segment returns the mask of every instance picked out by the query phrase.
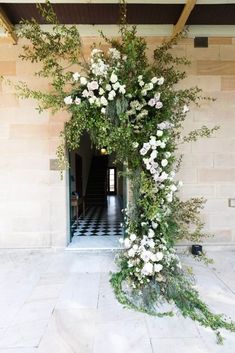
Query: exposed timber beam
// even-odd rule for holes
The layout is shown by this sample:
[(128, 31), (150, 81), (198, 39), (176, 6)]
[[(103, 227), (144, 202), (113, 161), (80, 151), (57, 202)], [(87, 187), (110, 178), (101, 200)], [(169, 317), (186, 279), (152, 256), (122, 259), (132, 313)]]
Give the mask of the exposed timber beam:
[(176, 36), (179, 33), (183, 30), (186, 23), (192, 11), (196, 4), (197, 0), (187, 0), (187, 1), (179, 18), (177, 23), (176, 24), (173, 28), (173, 32), (172, 37)]
[(14, 31), (14, 27), (8, 18), (6, 14), (0, 5), (0, 26), (2, 26), (7, 35), (11, 40), (13, 44), (16, 44), (17, 42), (17, 37)]

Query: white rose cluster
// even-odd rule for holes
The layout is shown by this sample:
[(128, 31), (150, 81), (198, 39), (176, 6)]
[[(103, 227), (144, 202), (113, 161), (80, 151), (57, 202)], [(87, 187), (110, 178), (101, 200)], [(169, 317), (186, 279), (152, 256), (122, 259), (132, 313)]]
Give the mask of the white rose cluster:
[[(106, 108), (109, 102), (114, 100), (116, 96), (120, 95), (124, 95), (126, 92), (126, 86), (119, 81), (118, 75), (117, 64), (114, 68), (109, 65), (106, 61), (104, 54), (101, 50), (94, 48), (91, 53), (90, 66), (90, 73), (89, 77), (93, 77), (90, 79), (80, 75), (80, 73), (76, 72), (72, 74), (73, 79), (75, 84), (79, 84), (80, 88), (80, 93), (74, 98), (70, 95), (64, 98), (64, 102), (66, 105), (70, 105), (74, 104), (78, 106), (84, 101), (88, 101), (90, 105), (93, 105), (100, 108), (101, 114), (106, 114)], [(112, 60), (120, 60), (121, 56), (120, 52), (116, 48), (111, 48), (107, 51)]]
[(167, 135), (166, 131), (174, 126), (167, 121), (166, 121), (158, 124), (158, 129), (155, 136), (151, 136), (149, 141), (143, 144), (142, 148), (140, 150), (140, 154), (144, 157), (143, 162), (146, 168), (150, 173), (155, 183), (155, 190), (156, 194), (159, 190), (164, 190), (165, 197), (161, 201), (162, 204), (172, 202), (174, 193), (177, 191), (178, 187), (174, 182), (175, 172), (169, 170), (169, 162), (172, 156), (171, 152), (167, 150), (167, 143), (169, 138)]

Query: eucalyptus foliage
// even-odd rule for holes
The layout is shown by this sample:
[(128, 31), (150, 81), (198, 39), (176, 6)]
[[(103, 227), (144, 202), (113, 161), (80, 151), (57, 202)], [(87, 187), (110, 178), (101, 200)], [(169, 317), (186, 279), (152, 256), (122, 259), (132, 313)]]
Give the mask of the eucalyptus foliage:
[[(187, 89), (180, 89), (178, 83), (187, 76), (180, 68), (184, 65), (189, 65), (188, 59), (175, 57), (170, 50), (178, 42), (180, 36), (171, 39), (155, 49), (151, 63), (146, 55), (146, 42), (144, 38), (137, 36), (136, 27), (129, 27), (125, 22), (126, 15), (125, 6), (121, 7), (122, 11), (119, 39), (110, 39), (101, 34), (109, 49), (105, 51), (93, 47), (90, 58), (87, 62), (83, 56), (80, 36), (76, 26), (60, 25), (49, 3), (37, 6), (42, 15), (52, 27), (51, 31), (44, 30), (34, 19), (22, 22), (18, 31), (19, 36), (28, 40), (29, 44), (24, 46), (24, 51), (21, 58), (30, 62), (41, 63), (41, 69), (35, 74), (49, 79), (51, 88), (48, 92), (33, 90), (27, 84), (20, 82), (16, 86), (19, 96), (25, 98), (33, 98), (38, 101), (39, 111), (50, 109), (54, 112), (64, 109), (68, 111), (71, 117), (61, 134), (62, 142), (57, 151), (61, 167), (67, 166), (65, 149), (73, 150), (79, 147), (80, 137), (84, 132), (88, 132), (94, 145), (98, 147), (107, 146), (108, 153), (115, 153), (117, 162), (122, 163), (126, 166), (126, 174), (130, 181), (132, 192), (132, 201), (125, 213), (125, 221), (126, 237), (124, 243), (125, 249), (118, 258), (119, 271), (112, 275), (111, 282), (118, 300), (126, 306), (154, 315), (172, 315), (171, 311), (159, 314), (159, 304), (166, 301), (175, 304), (183, 314), (214, 330), (221, 342), (219, 328), (225, 328), (234, 332), (234, 324), (220, 315), (213, 314), (200, 298), (190, 274), (181, 267), (180, 261), (174, 250), (175, 243), (179, 240), (199, 241), (205, 236), (200, 215), (204, 200), (200, 198), (193, 198), (187, 201), (180, 200), (176, 193), (181, 184), (175, 180), (175, 175), (180, 166), (181, 157), (177, 157), (180, 144), (211, 136), (218, 127), (211, 129), (205, 126), (182, 137), (182, 132), (190, 104), (198, 104), (205, 99), (198, 87)], [(76, 64), (79, 72), (72, 70)]]

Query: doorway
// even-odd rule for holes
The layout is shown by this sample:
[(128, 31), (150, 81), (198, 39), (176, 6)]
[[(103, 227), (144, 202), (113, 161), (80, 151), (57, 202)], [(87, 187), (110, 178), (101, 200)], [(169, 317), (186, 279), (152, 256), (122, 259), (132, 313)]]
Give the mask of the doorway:
[(119, 238), (123, 236), (123, 230), (121, 225), (123, 222), (123, 218), (121, 210), (123, 206), (124, 192), (126, 190), (124, 178), (117, 173), (122, 170), (122, 166), (114, 166), (115, 156), (103, 155), (100, 150), (95, 149), (91, 146), (90, 139), (87, 137), (81, 140), (80, 149), (70, 152), (70, 160), (71, 200), (74, 193), (78, 198), (78, 202), (82, 197), (84, 200), (84, 207), (78, 208), (78, 218), (75, 217), (74, 207), (71, 207), (71, 242), (69, 247), (74, 249), (88, 243), (90, 248), (99, 248), (100, 244), (109, 244), (108, 248), (119, 248)]

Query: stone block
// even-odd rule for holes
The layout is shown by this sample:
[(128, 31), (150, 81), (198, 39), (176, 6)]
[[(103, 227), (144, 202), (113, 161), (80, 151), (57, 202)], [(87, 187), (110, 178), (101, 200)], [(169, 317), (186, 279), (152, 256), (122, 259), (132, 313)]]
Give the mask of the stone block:
[(12, 76), (16, 75), (16, 62), (14, 61), (0, 61), (0, 75), (8, 76)]
[(222, 75), (220, 76), (227, 75), (235, 75), (235, 61), (229, 60), (224, 61), (226, 60), (221, 61), (217, 60), (198, 60), (197, 63), (197, 74), (202, 75)]
[(49, 130), (47, 125), (45, 124), (38, 125), (32, 124), (12, 124), (10, 127), (10, 138), (13, 139), (32, 139), (41, 140), (48, 139), (49, 137)]
[(224, 91), (235, 91), (235, 76), (225, 76), (221, 77), (221, 90)]
[(197, 197), (213, 198), (215, 195), (215, 187), (214, 185), (210, 185), (200, 184), (199, 183), (195, 184), (191, 183), (193, 184), (187, 184), (183, 185), (180, 192), (181, 194), (184, 198)]
[(215, 183), (219, 182), (226, 183), (228, 182), (229, 183), (235, 182), (235, 168), (233, 169), (226, 169), (210, 168), (206, 168), (204, 169), (199, 169), (198, 172), (198, 179), (199, 183)]
[(208, 40), (208, 44), (211, 45), (232, 45), (232, 38), (230, 37), (209, 37)]
[(192, 46), (186, 46), (186, 55), (189, 60), (204, 60), (207, 62), (214, 60), (219, 60), (220, 58), (220, 47), (217, 45), (211, 45), (207, 48), (195, 48)]
[(1, 94), (0, 97), (0, 109), (3, 108), (14, 108), (19, 106), (19, 100), (15, 95), (11, 94)]

